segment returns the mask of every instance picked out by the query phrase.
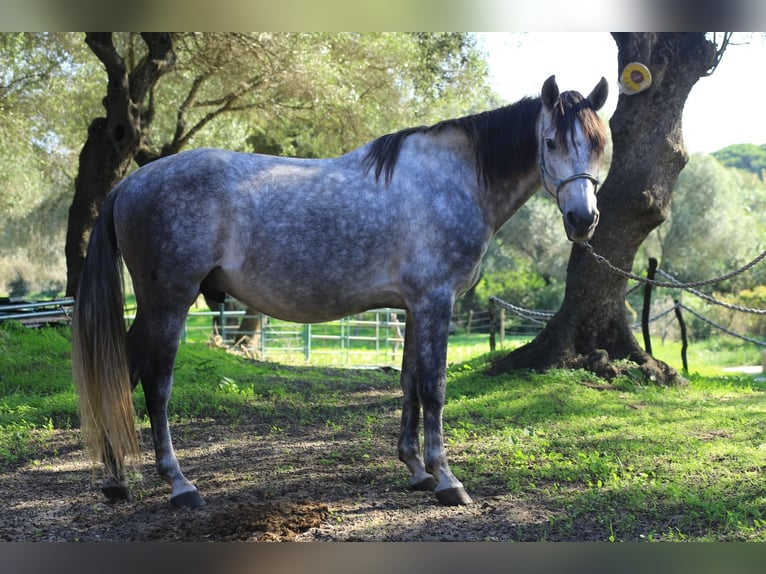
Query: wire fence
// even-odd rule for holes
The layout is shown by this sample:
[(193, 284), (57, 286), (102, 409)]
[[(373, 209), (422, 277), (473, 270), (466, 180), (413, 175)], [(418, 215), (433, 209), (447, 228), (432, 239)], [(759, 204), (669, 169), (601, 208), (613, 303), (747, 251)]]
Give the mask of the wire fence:
[(46, 301), (26, 301), (18, 298), (2, 297), (0, 301), (0, 321), (9, 320), (17, 321), (29, 327), (39, 327), (56, 323), (63, 323), (67, 324), (71, 322), (71, 314), (74, 304), (74, 298), (63, 298)]

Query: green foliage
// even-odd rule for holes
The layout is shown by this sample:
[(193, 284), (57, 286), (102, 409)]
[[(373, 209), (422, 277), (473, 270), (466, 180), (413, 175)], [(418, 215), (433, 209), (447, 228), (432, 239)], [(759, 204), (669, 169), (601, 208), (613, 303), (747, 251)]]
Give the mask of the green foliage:
[[(756, 339), (766, 341), (766, 315), (730, 310), (723, 307), (716, 307), (708, 311), (709, 317), (717, 323), (725, 326), (733, 332), (746, 335)], [(735, 294), (725, 295), (719, 294), (720, 299), (732, 304), (755, 310), (766, 310), (766, 285), (757, 285), (750, 289), (744, 289)]]
[[(189, 144), (195, 147), (214, 145), (290, 156), (325, 157), (340, 155), (379, 135), (408, 126), (442, 120), (446, 112), (462, 114), (488, 103), (487, 72), (473, 37), (466, 33), (442, 34), (378, 33), (188, 33), (176, 35), (178, 61), (174, 71), (164, 76), (157, 92), (157, 112), (152, 129), (155, 142), (171, 142), (181, 127), (215, 125), (215, 130), (191, 128)], [(179, 126), (178, 111), (183, 111), (183, 126)]]
[(63, 249), (67, 207), (70, 202), (79, 151), (83, 143), (88, 122), (99, 113), (102, 86), (101, 73), (96, 63), (91, 61), (81, 35), (61, 33), (0, 34), (0, 58), (3, 62), (3, 73), (0, 82), (0, 154), (6, 160), (0, 163), (0, 293), (11, 288), (6, 284), (18, 276), (30, 284), (34, 291), (49, 287), (50, 280), (63, 277)]
[(763, 181), (766, 170), (766, 144), (759, 145), (749, 144), (735, 144), (717, 151), (712, 154), (722, 165), (746, 171), (754, 174)]
[[(699, 280), (715, 277), (738, 268), (757, 255), (766, 243), (766, 228), (760, 216), (766, 206), (766, 187), (759, 181), (723, 166), (712, 156), (693, 155), (681, 174), (671, 200), (669, 217), (646, 241), (642, 252), (660, 259), (660, 267), (683, 281)], [(750, 273), (715, 287), (722, 292), (737, 291), (759, 281), (759, 274)], [(637, 263), (645, 267), (647, 258), (637, 257)]]
[[(741, 290), (737, 295), (736, 303), (749, 308), (762, 310), (766, 310), (766, 285), (758, 285), (750, 289)], [(746, 328), (748, 333), (752, 333), (756, 336), (761, 337), (766, 339), (766, 315), (760, 314), (748, 315)]]
[(562, 286), (554, 280), (547, 281), (539, 274), (530, 260), (518, 258), (514, 260), (511, 266), (484, 273), (475, 289), (474, 303), (477, 308), (484, 309), (488, 308), (489, 298), (494, 296), (522, 307), (536, 309), (548, 309), (553, 308), (558, 304)]

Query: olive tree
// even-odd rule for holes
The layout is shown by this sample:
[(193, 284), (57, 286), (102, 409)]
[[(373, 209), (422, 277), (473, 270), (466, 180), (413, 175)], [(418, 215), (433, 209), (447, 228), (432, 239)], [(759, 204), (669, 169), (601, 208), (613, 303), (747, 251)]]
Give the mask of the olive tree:
[[(609, 122), (612, 135), (613, 153), (610, 171), (599, 193), (598, 203), (601, 219), (591, 242), (595, 251), (606, 257), (618, 268), (630, 270), (639, 247), (651, 232), (667, 218), (673, 189), (688, 157), (683, 141), (681, 121), (684, 104), (692, 88), (700, 78), (711, 73), (719, 61), (723, 49), (704, 33), (613, 33), (618, 49), (617, 74), (632, 62), (640, 62), (649, 67), (653, 80), (649, 88), (634, 94), (621, 93), (615, 111)], [(625, 311), (626, 277), (611, 271), (597, 261), (584, 246), (575, 244), (570, 253), (564, 300), (559, 310), (537, 337), (528, 344), (495, 361), (492, 370), (497, 373), (520, 368), (587, 367), (609, 378), (618, 372), (612, 360), (629, 359), (639, 365), (649, 379), (665, 385), (683, 381), (675, 370), (645, 353), (632, 334)]]

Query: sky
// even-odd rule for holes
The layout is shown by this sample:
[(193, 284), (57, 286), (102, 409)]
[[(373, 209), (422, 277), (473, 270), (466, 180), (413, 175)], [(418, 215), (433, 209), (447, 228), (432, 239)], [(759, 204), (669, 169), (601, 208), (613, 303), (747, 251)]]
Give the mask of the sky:
[[(617, 82), (617, 47), (607, 32), (495, 33), (479, 33), (481, 46), (487, 51), (492, 87), (508, 104), (528, 95), (538, 95), (545, 79), (554, 73), (561, 90), (573, 89), (587, 95), (603, 75), (609, 81), (610, 95), (603, 111), (609, 118), (615, 109), (619, 90)], [(760, 145), (766, 143), (766, 106), (763, 101), (766, 90), (766, 39), (763, 34), (735, 34), (733, 42), (749, 42), (728, 46), (719, 66), (711, 76), (701, 78), (693, 88), (686, 102), (682, 123), (685, 143), (689, 153), (711, 153), (732, 144), (749, 143)]]

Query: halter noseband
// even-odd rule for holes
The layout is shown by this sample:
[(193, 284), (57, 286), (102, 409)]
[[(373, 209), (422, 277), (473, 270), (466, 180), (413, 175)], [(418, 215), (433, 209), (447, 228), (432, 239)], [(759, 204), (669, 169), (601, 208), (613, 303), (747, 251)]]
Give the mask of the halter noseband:
[[(542, 182), (545, 189), (556, 201), (558, 206), (559, 202), (558, 195), (560, 190), (565, 184), (578, 179), (589, 179), (593, 184), (595, 193), (600, 182), (599, 178), (588, 172), (580, 172), (561, 179), (554, 178), (547, 169), (545, 164), (544, 151), (545, 141), (541, 128), (540, 135), (540, 159), (538, 163), (540, 169)], [(547, 185), (546, 178), (550, 180), (555, 185), (555, 191), (551, 191)]]

